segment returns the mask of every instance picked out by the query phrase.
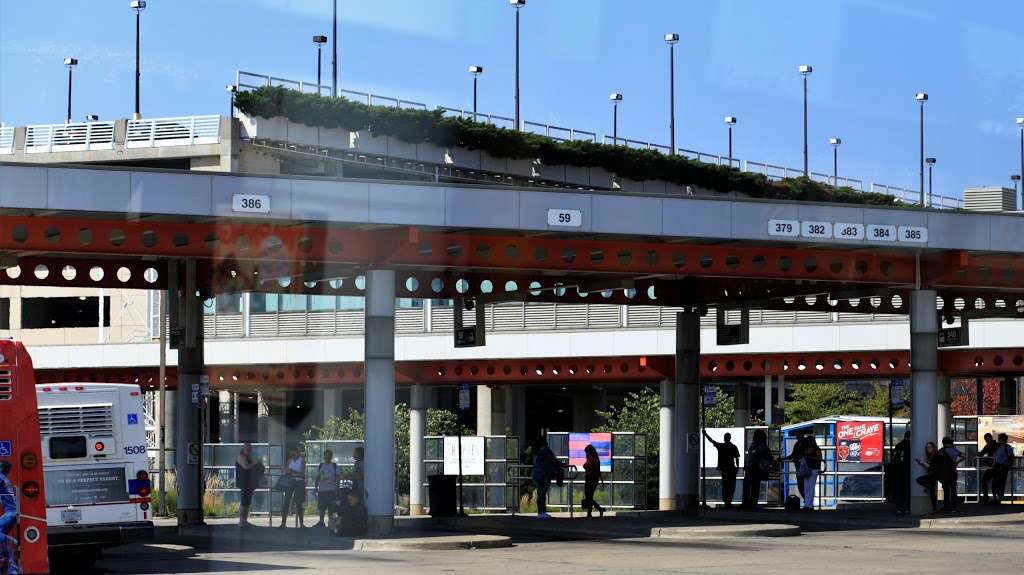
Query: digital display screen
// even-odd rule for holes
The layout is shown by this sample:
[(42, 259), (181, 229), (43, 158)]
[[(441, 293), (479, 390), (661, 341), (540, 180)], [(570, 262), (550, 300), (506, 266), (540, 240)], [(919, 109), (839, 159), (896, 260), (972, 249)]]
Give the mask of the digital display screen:
[(124, 502), (129, 500), (127, 489), (126, 475), (124, 467), (101, 467), (82, 469), (47, 469), (44, 475), (47, 505), (52, 506), (77, 505)]
[(575, 465), (581, 473), (586, 459), (585, 448), (589, 445), (593, 445), (599, 457), (601, 472), (611, 472), (612, 468), (612, 437), (611, 433), (569, 433), (569, 465)]
[(84, 436), (66, 436), (64, 437), (54, 437), (49, 439), (49, 457), (54, 460), (63, 459), (84, 458), (88, 455), (86, 439)]

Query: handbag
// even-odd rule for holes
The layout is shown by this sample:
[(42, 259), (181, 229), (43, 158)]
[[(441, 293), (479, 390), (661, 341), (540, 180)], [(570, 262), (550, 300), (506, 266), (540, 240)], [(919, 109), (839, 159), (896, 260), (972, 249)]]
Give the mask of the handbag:
[(279, 491), (286, 491), (290, 490), (294, 488), (294, 479), (287, 475), (282, 475), (278, 477), (273, 489)]
[(805, 479), (811, 476), (811, 469), (808, 465), (805, 459), (801, 459), (798, 472), (798, 478)]

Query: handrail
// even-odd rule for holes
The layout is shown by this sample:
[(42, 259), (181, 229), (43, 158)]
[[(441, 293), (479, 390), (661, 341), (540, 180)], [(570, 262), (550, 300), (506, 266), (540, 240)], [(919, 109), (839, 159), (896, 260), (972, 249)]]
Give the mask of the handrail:
[(218, 143), (220, 139), (220, 117), (215, 115), (164, 118), (138, 119), (129, 120), (126, 127), (125, 142), (125, 148), (137, 148), (156, 147)]
[(97, 122), (33, 125), (26, 127), (25, 146), (25, 153), (34, 153), (58, 151), (86, 151), (91, 150), (114, 149), (114, 121), (106, 122)]
[(14, 127), (4, 127), (0, 126), (0, 154), (12, 154), (14, 150)]
[[(760, 173), (772, 180), (778, 180), (803, 176), (804, 170), (766, 163), (734, 158), (692, 150), (677, 148), (676, 153), (705, 163), (728, 165), (745, 172)], [(561, 141), (586, 140), (597, 142), (597, 133), (589, 131), (523, 120), (520, 129)], [(235, 84), (238, 89), (251, 89), (278, 84), (298, 85), (300, 92), (304, 86), (314, 86), (320, 94), (325, 87), (330, 94), (329, 87), (238, 70)], [(462, 118), (468, 118), (508, 128), (515, 128), (515, 119), (481, 112), (475, 114), (471, 111), (443, 106), (434, 107)], [(890, 195), (905, 203), (920, 203), (920, 192), (886, 184), (870, 183), (869, 191)], [(429, 109), (425, 104), (379, 95), (342, 89), (338, 92), (343, 96), (352, 95), (372, 106), (375, 100), (382, 100), (402, 108), (403, 103), (410, 107)], [(603, 144), (616, 143), (632, 148), (653, 150), (671, 154), (671, 147), (653, 142), (603, 135), (601, 140)], [(819, 182), (850, 187), (863, 192), (865, 188), (863, 180), (841, 176), (837, 178), (818, 172), (811, 172), (808, 176)], [(942, 208), (961, 208), (964, 202), (958, 198), (933, 194), (931, 207)], [(586, 136), (580, 139), (577, 135)]]

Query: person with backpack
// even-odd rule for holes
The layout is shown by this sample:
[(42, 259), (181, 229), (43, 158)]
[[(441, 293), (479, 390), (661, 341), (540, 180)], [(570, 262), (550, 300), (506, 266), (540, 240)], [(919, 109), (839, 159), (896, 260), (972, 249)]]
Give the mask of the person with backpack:
[(896, 505), (896, 515), (905, 515), (910, 513), (910, 494), (909, 483), (911, 468), (910, 464), (911, 458), (910, 434), (909, 430), (904, 433), (903, 439), (895, 445), (893, 452), (892, 465), (893, 478), (890, 484), (893, 491), (893, 499)]
[(1013, 448), (1008, 442), (1008, 437), (1006, 433), (999, 433), (997, 445), (993, 453), (993, 467), (995, 474), (993, 485), (994, 502), (1000, 503), (1005, 496), (1007, 478), (1011, 467), (1013, 466), (1015, 458)]
[(995, 479), (997, 474), (994, 464), (994, 454), (998, 447), (998, 444), (991, 433), (985, 433), (984, 438), (985, 446), (977, 453), (977, 466), (979, 470), (984, 469), (981, 476), (981, 488), (980, 503), (987, 503), (990, 501), (989, 494), (991, 484), (992, 490), (994, 496), (996, 490)]
[(315, 481), (315, 488), (317, 492), (317, 500), (318, 504), (319, 520), (315, 527), (325, 526), (324, 517), (336, 500), (338, 496), (338, 490), (340, 479), (338, 471), (338, 466), (334, 459), (333, 452), (329, 449), (324, 452), (323, 461), (319, 464)]
[(804, 439), (805, 436), (801, 434), (797, 436), (789, 455), (783, 458), (782, 461), (788, 461), (792, 463), (793, 467), (793, 473), (796, 478), (796, 483), (799, 497), (802, 502), (805, 498), (804, 483), (800, 478), (799, 474), (800, 468), (800, 463), (803, 457)]
[(751, 444), (746, 453), (744, 471), (743, 495), (741, 507), (745, 509), (752, 509), (756, 508), (760, 493), (761, 481), (767, 481), (770, 473), (773, 457), (769, 447), (767, 434), (763, 429), (759, 429), (754, 432)]
[(239, 523), (240, 527), (247, 527), (252, 525), (248, 520), (255, 490), (263, 480), (265, 468), (261, 460), (252, 458), (253, 449), (251, 442), (245, 442), (235, 462), (236, 480), (236, 487), (240, 490)]
[(704, 429), (704, 436), (716, 448), (718, 457), (717, 468), (721, 473), (723, 503), (725, 508), (731, 508), (734, 495), (740, 454), (736, 445), (731, 442), (731, 433), (724, 433), (724, 442), (716, 442)]
[(945, 436), (942, 440), (943, 447), (939, 450), (940, 462), (940, 475), (938, 478), (943, 488), (944, 496), (943, 510), (952, 513), (956, 513), (957, 493), (957, 467), (963, 458), (961, 452), (955, 448), (954, 444), (951, 438)]
[(920, 466), (925, 469), (925, 474), (917, 477), (916, 482), (924, 488), (930, 499), (931, 504), (932, 514), (938, 513), (937, 498), (937, 490), (938, 478), (940, 475), (940, 463), (935, 442), (928, 441), (925, 447), (925, 460), (923, 463), (920, 459), (916, 459), (916, 463)]
[(546, 506), (548, 492), (552, 480), (556, 479), (562, 466), (550, 448), (545, 438), (539, 437), (536, 442), (533, 457), (531, 477), (536, 486), (537, 502), (537, 518), (543, 520), (551, 519)]
[(817, 482), (822, 466), (822, 452), (816, 441), (814, 435), (807, 435), (803, 439), (802, 457), (800, 461), (799, 470), (798, 474), (803, 485), (803, 510), (813, 510), (813, 506)]

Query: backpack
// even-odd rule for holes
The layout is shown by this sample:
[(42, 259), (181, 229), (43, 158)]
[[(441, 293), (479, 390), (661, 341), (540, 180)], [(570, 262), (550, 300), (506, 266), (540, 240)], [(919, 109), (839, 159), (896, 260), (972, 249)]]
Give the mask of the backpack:
[(1016, 457), (1014, 452), (1014, 448), (1011, 445), (1007, 444), (1003, 446), (1007, 456), (1007, 467), (1013, 467)]
[(949, 483), (956, 480), (956, 467), (954, 461), (950, 455), (946, 451), (944, 447), (936, 452), (936, 479), (943, 483)]
[(786, 499), (784, 508), (786, 513), (795, 513), (800, 511), (801, 503), (800, 498), (796, 495), (789, 495)]

